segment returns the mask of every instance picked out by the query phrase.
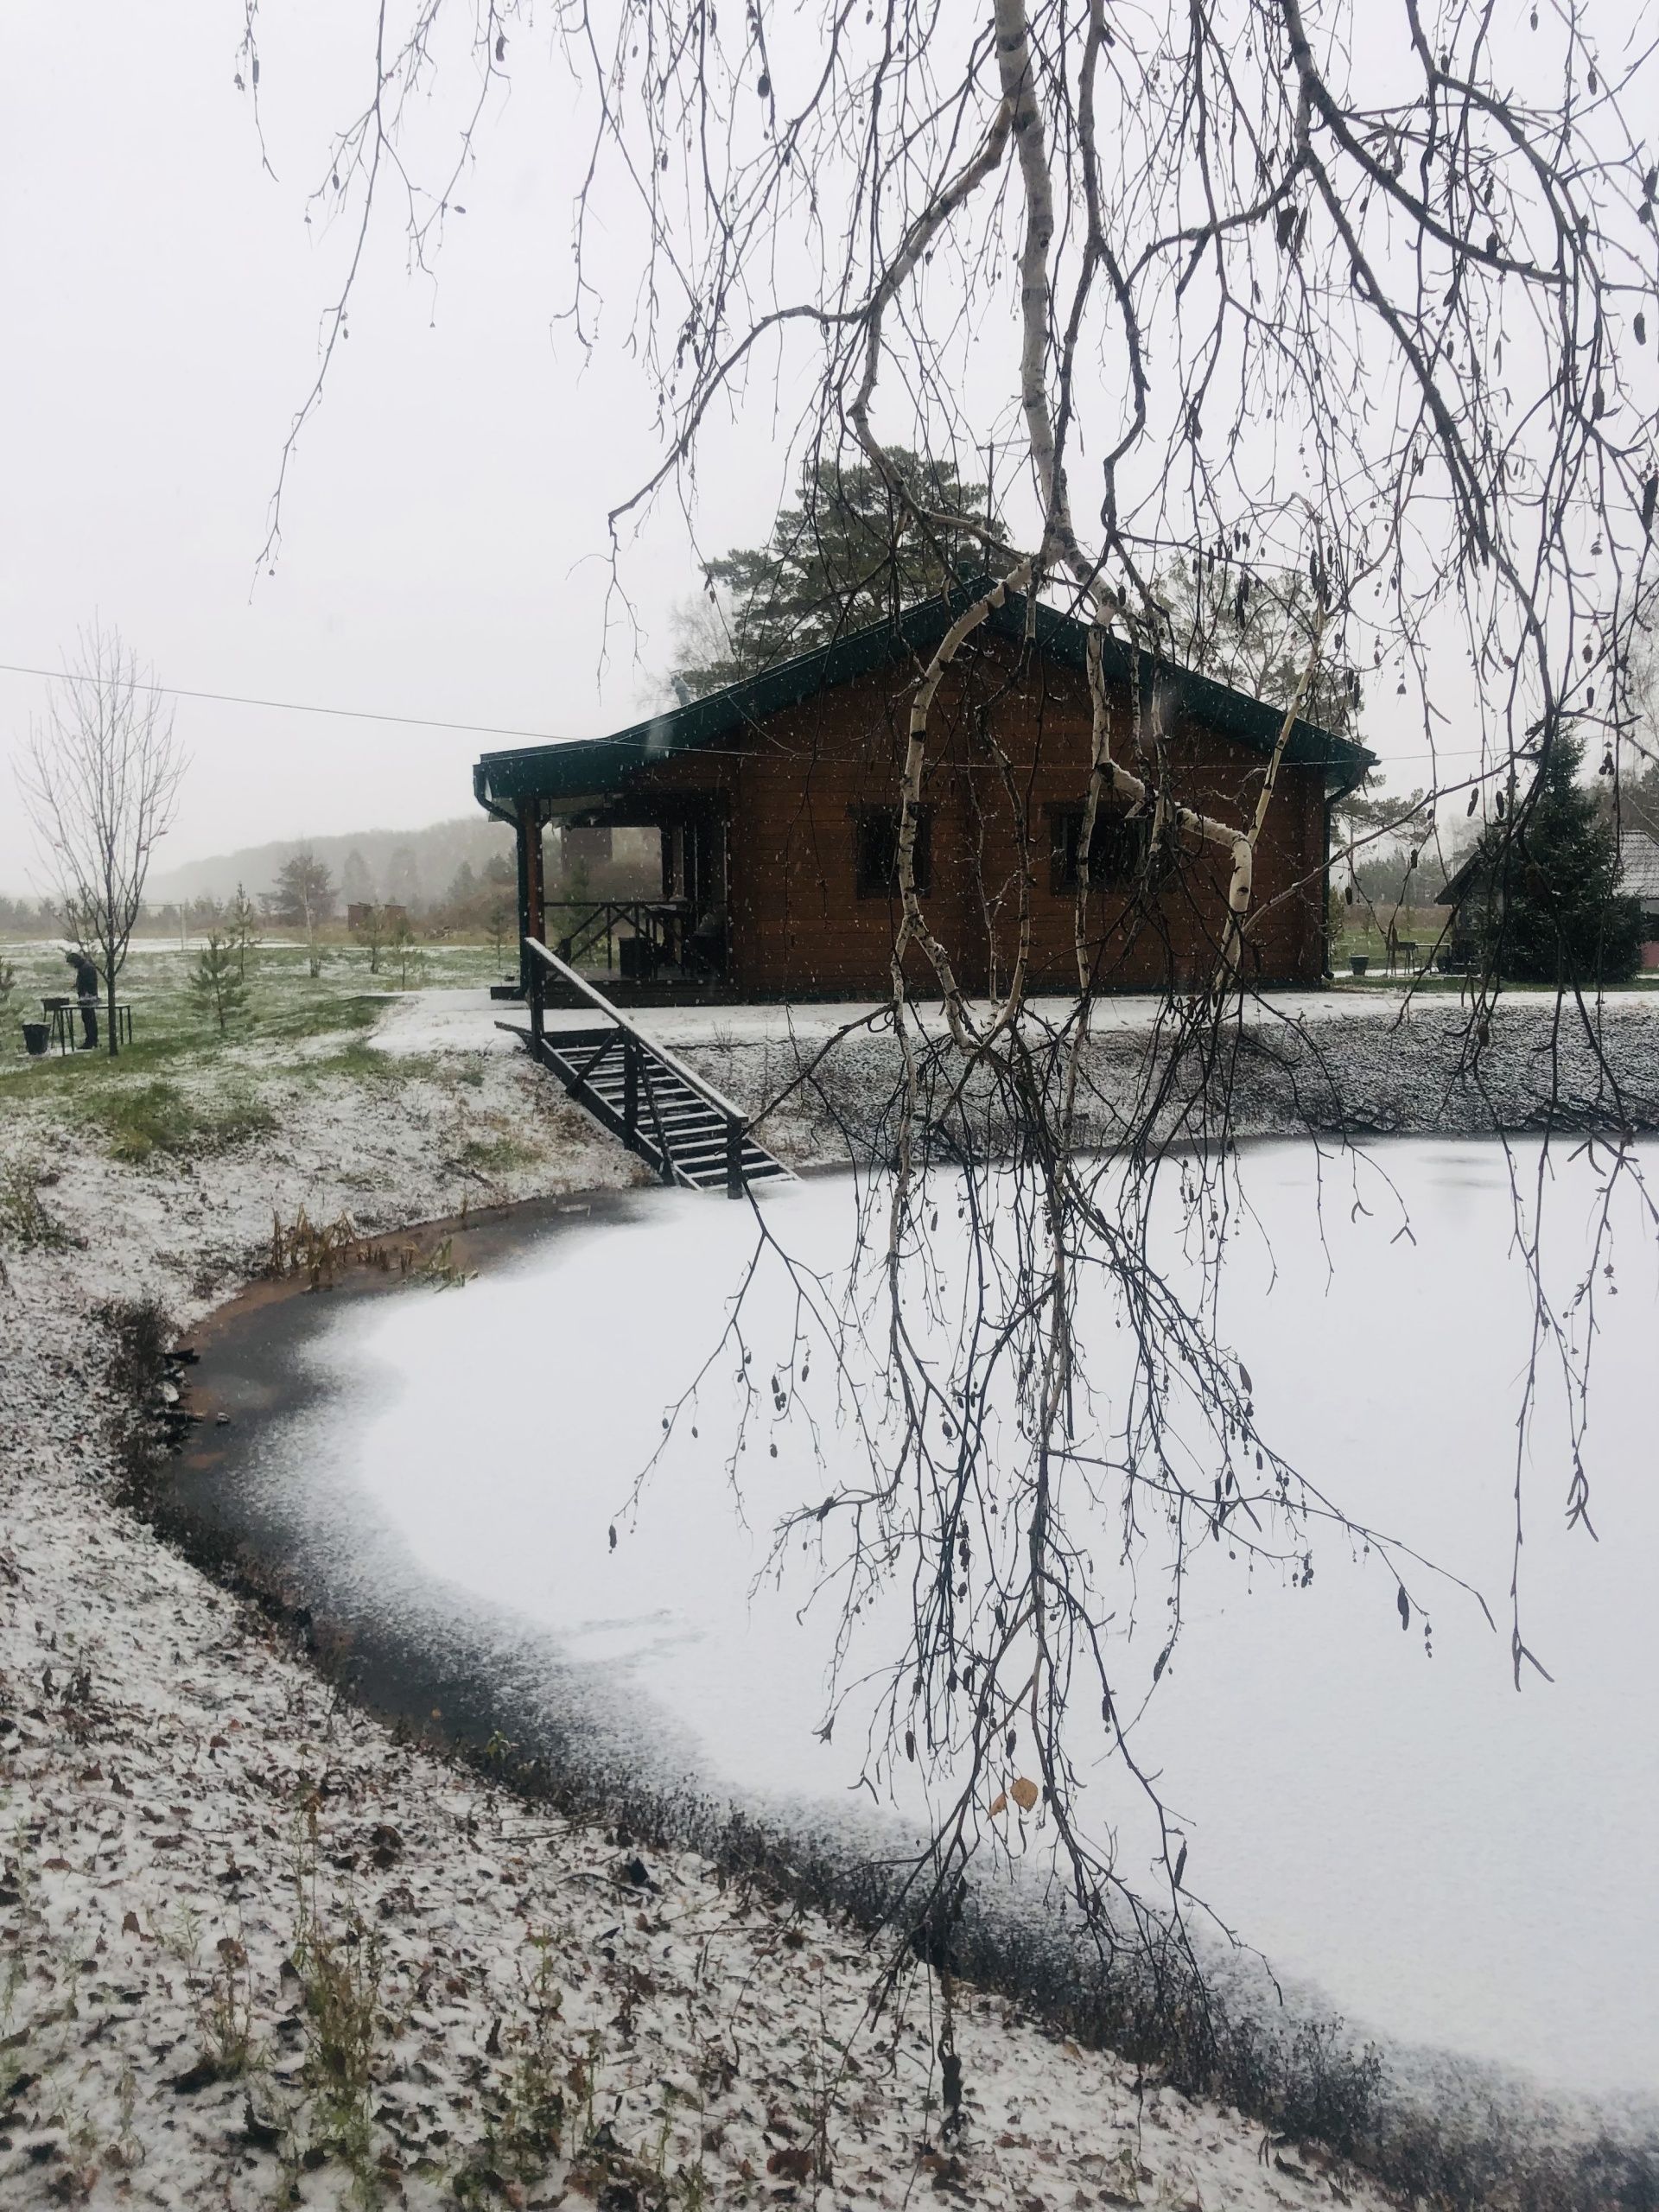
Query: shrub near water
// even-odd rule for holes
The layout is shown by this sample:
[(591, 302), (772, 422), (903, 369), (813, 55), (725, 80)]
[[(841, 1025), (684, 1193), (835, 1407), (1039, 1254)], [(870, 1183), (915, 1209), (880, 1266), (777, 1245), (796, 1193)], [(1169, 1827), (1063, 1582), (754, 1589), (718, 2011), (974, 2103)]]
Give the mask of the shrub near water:
[(216, 1100), (192, 1101), (175, 1084), (162, 1079), (131, 1087), (116, 1086), (88, 1105), (88, 1116), (104, 1128), (112, 1156), (129, 1164), (143, 1164), (158, 1152), (181, 1158), (226, 1150), (269, 1133), (276, 1126), (273, 1110), (250, 1092), (234, 1092)]
[(74, 1241), (42, 1201), (39, 1194), (43, 1183), (57, 1179), (32, 1157), (18, 1157), (0, 1160), (0, 1236), (23, 1247), (57, 1249)]

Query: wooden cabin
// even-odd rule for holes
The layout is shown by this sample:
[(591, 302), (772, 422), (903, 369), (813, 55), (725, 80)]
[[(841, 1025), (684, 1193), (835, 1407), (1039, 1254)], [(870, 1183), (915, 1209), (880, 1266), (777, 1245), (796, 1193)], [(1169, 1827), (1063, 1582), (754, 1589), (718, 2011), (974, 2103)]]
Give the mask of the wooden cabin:
[[(632, 986), (745, 1000), (884, 996), (899, 910), (896, 866), (899, 776), (915, 684), (949, 626), (976, 593), (971, 585), (607, 738), (485, 753), (474, 770), (478, 802), (518, 832), (520, 928), (582, 964), (601, 940)], [(972, 992), (1005, 983), (1017, 942), (1019, 876), (1031, 879), (1031, 988), (1074, 994), (1078, 985), (1074, 929), (1078, 868), (1090, 873), (1087, 950), (1101, 989), (1187, 988), (1211, 974), (1223, 938), (1230, 857), (1222, 847), (1153, 837), (1151, 819), (1121, 805), (1102, 811), (1088, 856), (1078, 850), (1092, 735), (1083, 622), (1015, 598), (973, 632), (946, 673), (932, 709), (917, 861), (926, 919)], [(1115, 758), (1172, 797), (1233, 825), (1249, 822), (1282, 721), (1282, 710), (1109, 639), (1105, 649)], [(1261, 985), (1319, 986), (1326, 969), (1325, 893), (1331, 804), (1361, 779), (1373, 757), (1355, 743), (1300, 721), (1293, 729), (1257, 854), (1246, 973)], [(543, 834), (556, 821), (569, 828), (654, 828), (662, 838), (661, 897), (602, 911), (549, 908), (543, 887)], [(913, 949), (906, 970), (924, 993), (932, 980), (924, 956)]]

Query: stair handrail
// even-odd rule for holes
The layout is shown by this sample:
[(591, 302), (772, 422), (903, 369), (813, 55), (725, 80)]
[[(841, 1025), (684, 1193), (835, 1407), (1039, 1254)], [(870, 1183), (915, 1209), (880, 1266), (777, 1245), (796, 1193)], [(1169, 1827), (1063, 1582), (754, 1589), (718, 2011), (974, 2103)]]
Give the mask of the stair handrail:
[(524, 947), (577, 990), (672, 1071), (728, 1122), (738, 1122), (747, 1133), (750, 1122), (747, 1114), (663, 1044), (652, 1038), (600, 990), (537, 940), (527, 936), (523, 941)]

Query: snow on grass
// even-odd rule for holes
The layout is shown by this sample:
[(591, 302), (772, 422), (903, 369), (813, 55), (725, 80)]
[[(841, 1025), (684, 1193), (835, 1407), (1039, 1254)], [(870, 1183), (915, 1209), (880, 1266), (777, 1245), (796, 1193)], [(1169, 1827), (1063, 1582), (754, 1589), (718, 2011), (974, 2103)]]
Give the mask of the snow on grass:
[(994, 2002), (965, 1997), (955, 2028), (965, 2075), (965, 2124), (944, 2138), (929, 1980), (918, 1976), (871, 2018), (872, 1959), (842, 1929), (725, 1885), (706, 1862), (559, 1822), (353, 1711), (264, 1616), (217, 1590), (117, 1503), (105, 1301), (160, 1299), (185, 1323), (261, 1265), (274, 1217), (390, 1227), (491, 1198), (632, 1181), (634, 1169), (522, 1063), (489, 1053), (413, 1058), (378, 1052), (366, 1024), (342, 1027), (344, 994), (286, 974), (240, 1039), (219, 1047), (162, 987), (158, 954), (154, 1021), (114, 1066), (87, 1055), (0, 1077), (0, 1153), (26, 1203), (0, 1215), (0, 2196), (11, 2204), (556, 2203), (572, 2191), (609, 2206), (799, 2202), (899, 2205), (922, 2189), (963, 2203), (1280, 2207), (1328, 2194), (1370, 2208), (1382, 2199), (1319, 2157), (1043, 2034)]

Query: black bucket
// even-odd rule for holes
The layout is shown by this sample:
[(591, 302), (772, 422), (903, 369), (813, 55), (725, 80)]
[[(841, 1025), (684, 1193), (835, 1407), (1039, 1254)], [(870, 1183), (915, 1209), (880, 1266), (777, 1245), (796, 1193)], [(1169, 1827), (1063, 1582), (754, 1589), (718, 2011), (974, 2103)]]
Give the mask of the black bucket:
[(42, 1057), (47, 1053), (48, 1039), (48, 1027), (44, 1021), (36, 1022), (26, 1021), (22, 1025), (26, 1052), (31, 1057)]

